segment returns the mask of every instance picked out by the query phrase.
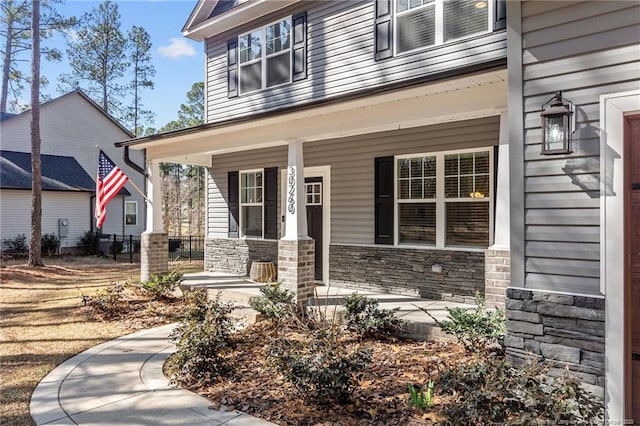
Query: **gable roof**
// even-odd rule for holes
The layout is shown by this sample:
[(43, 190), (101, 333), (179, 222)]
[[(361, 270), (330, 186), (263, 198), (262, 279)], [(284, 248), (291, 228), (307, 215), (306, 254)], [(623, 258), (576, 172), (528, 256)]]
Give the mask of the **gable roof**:
[[(67, 93), (51, 100), (44, 102), (40, 105), (41, 109), (47, 108), (47, 106), (60, 101), (71, 96), (78, 95), (104, 116), (116, 126), (128, 135), (132, 137), (135, 136), (110, 114), (104, 111), (104, 109), (93, 100), (80, 89), (75, 90)], [(0, 122), (4, 122), (9, 121), (16, 117), (26, 114), (30, 114), (30, 108), (17, 114), (5, 113), (5, 115)]]
[[(73, 157), (52, 155), (41, 155), (42, 189), (49, 191), (95, 192), (95, 182)], [(31, 153), (23, 152), (0, 150), (0, 189), (31, 189), (32, 182), (31, 165)], [(130, 195), (127, 189), (123, 188), (117, 195)]]

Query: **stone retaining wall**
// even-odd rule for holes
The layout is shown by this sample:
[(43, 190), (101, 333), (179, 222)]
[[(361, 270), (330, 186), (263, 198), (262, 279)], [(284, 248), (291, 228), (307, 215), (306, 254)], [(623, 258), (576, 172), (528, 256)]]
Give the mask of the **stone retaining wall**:
[[(473, 252), (446, 250), (436, 250), (388, 247), (331, 245), (329, 257), (330, 267), (330, 280), (332, 284), (352, 288), (381, 291), (387, 293), (458, 302), (473, 303), (475, 291), (485, 294), (485, 254), (481, 252)], [(438, 264), (442, 272), (438, 272)]]
[(205, 238), (205, 271), (216, 272), (222, 272), (239, 275), (249, 275), (252, 261), (272, 261), (277, 267), (278, 255), (278, 240), (272, 240), (231, 239), (223, 238)]
[(523, 363), (526, 359), (535, 359), (545, 362), (551, 366), (550, 374), (559, 376), (568, 368), (572, 374), (598, 394), (602, 395), (605, 381), (605, 298), (567, 295), (513, 288), (508, 288), (506, 301), (507, 331), (505, 342), (507, 359), (516, 365)]

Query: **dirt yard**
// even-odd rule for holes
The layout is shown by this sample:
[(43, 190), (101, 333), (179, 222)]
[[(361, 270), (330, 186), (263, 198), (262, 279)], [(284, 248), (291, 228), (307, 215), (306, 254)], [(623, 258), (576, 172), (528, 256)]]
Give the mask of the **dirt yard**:
[(135, 305), (134, 314), (109, 321), (100, 321), (99, 317), (90, 317), (88, 307), (84, 306), (81, 295), (90, 296), (113, 283), (133, 282), (139, 281), (139, 265), (91, 258), (45, 259), (46, 268), (28, 268), (23, 264), (1, 265), (0, 274), (0, 425), (34, 425), (29, 413), (29, 400), (35, 387), (53, 368), (74, 355), (100, 343), (136, 330), (172, 321), (162, 304), (151, 304), (139, 297), (134, 300), (129, 296), (128, 303)]

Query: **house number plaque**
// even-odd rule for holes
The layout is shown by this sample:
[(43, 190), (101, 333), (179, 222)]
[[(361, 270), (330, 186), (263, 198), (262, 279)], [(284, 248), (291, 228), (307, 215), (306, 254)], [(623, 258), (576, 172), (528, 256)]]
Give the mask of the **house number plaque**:
[(295, 204), (296, 176), (296, 172), (294, 167), (289, 167), (288, 188), (288, 210), (291, 214), (295, 214), (295, 208), (296, 210)]

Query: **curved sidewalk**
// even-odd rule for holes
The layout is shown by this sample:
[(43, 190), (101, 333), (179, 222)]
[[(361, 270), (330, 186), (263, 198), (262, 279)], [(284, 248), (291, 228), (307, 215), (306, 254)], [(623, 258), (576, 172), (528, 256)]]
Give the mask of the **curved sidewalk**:
[(165, 359), (176, 350), (168, 337), (175, 324), (172, 324), (135, 333), (103, 343), (77, 355), (58, 366), (39, 383), (32, 396), (30, 406), (31, 415), (37, 425), (219, 425), (240, 426), (273, 424), (237, 411), (227, 411), (208, 409), (212, 404), (204, 398), (189, 391), (171, 386), (163, 374), (162, 367)]

